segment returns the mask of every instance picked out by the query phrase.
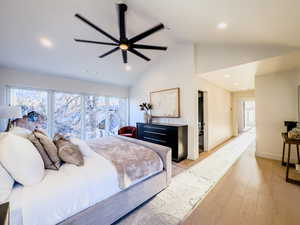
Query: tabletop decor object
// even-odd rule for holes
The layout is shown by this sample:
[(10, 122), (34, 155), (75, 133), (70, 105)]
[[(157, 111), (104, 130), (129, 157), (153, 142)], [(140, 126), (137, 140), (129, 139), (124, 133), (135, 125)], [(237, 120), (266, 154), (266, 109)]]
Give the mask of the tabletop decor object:
[(21, 118), (22, 118), (22, 116), (21, 107), (17, 106), (11, 106), (3, 105), (1, 106), (0, 107), (0, 119), (8, 119), (7, 127), (5, 131), (7, 132), (8, 131), (13, 127), (12, 120), (12, 119)]
[(147, 123), (152, 123), (152, 118), (151, 111), (153, 107), (152, 108), (152, 104), (144, 102), (145, 103), (140, 104), (139, 106), (141, 111), (144, 111), (144, 122)]

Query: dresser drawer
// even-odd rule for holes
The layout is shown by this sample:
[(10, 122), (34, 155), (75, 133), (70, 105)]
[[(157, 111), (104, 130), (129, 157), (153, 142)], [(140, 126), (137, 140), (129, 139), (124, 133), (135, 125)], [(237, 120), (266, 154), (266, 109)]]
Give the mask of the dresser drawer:
[(158, 126), (148, 125), (143, 125), (141, 126), (143, 129), (144, 130), (155, 132), (165, 133), (169, 130), (165, 127)]
[(166, 144), (168, 144), (166, 140), (159, 139), (154, 137), (144, 136), (143, 135), (142, 140), (158, 144), (166, 146), (169, 146)]
[(171, 135), (177, 132), (177, 129), (175, 127), (161, 126), (148, 125), (144, 125), (143, 124), (142, 129), (145, 131), (157, 133), (162, 134)]
[(167, 133), (158, 132), (147, 130), (143, 130), (142, 134), (145, 138), (146, 137), (154, 138), (167, 141), (168, 137)]
[(178, 161), (182, 160), (182, 159), (186, 158), (187, 152), (187, 126), (169, 126), (157, 124), (151, 124), (137, 123), (137, 138), (141, 140), (170, 147), (172, 150), (172, 156), (173, 160)]

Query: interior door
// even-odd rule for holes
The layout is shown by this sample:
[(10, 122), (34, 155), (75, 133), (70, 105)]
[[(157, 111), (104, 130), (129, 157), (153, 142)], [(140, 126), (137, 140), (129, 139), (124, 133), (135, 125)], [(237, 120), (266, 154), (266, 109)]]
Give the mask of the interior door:
[(198, 128), (199, 134), (198, 132), (199, 146), (199, 153), (203, 152), (204, 150), (204, 125), (205, 127), (204, 118), (204, 95), (202, 91), (199, 91), (198, 94)]

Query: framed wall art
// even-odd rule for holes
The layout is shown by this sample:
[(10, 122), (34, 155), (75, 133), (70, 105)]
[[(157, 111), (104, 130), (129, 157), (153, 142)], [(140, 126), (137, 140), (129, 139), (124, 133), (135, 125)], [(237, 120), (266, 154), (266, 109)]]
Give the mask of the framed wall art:
[(153, 107), (152, 112), (152, 116), (154, 117), (169, 118), (179, 118), (180, 116), (180, 88), (171, 88), (173, 89), (168, 89), (157, 91), (151, 92), (150, 95), (150, 101)]

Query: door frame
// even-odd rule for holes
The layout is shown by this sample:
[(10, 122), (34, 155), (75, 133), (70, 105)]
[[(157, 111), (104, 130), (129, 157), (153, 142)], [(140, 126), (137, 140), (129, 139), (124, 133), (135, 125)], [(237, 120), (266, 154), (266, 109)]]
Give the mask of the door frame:
[(197, 90), (197, 127), (196, 125), (197, 135), (196, 137), (197, 149), (199, 155), (199, 141), (198, 137), (199, 133), (198, 122), (199, 122), (198, 113), (199, 108), (198, 101), (198, 93), (201, 92), (203, 93), (203, 102), (204, 102), (203, 106), (203, 110), (204, 132), (204, 152), (206, 152), (209, 150), (208, 147), (208, 133), (209, 129), (208, 114), (208, 92), (203, 90)]

